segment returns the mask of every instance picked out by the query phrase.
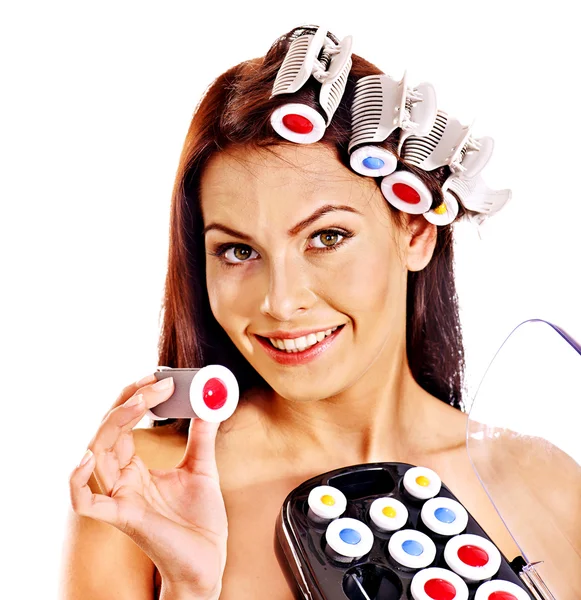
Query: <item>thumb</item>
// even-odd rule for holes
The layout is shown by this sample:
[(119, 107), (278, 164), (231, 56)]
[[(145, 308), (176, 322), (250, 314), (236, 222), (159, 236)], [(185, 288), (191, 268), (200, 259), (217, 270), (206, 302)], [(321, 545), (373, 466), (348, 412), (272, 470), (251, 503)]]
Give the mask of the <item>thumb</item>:
[(198, 474), (214, 477), (218, 476), (215, 453), (216, 435), (221, 423), (213, 423), (197, 418), (192, 418), (189, 427), (187, 444), (184, 455), (176, 468), (180, 468)]

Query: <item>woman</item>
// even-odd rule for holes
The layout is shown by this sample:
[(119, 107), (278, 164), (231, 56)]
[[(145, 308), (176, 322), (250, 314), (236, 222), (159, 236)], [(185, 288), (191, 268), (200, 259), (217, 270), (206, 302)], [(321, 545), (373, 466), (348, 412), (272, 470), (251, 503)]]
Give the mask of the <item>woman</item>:
[[(317, 474), (346, 465), (377, 461), (399, 461), (434, 468), (509, 559), (519, 553), (473, 472), (465, 448), (466, 415), (462, 410), (463, 350), (454, 281), (451, 226), (417, 213), (400, 210), (382, 194), (379, 178), (355, 172), (348, 147), (352, 134), (351, 111), (357, 80), (382, 71), (354, 54), (343, 94), (318, 142), (302, 144), (282, 137), (271, 118), (275, 110), (289, 103), (288, 93), (270, 95), (291, 42), (318, 29), (299, 28), (278, 39), (264, 58), (246, 61), (224, 73), (212, 84), (196, 111), (185, 141), (173, 194), (169, 258), (159, 364), (180, 368), (220, 363), (233, 370), (241, 384), (241, 402), (235, 414), (220, 427), (200, 420), (155, 422), (153, 428), (131, 431), (148, 409), (166, 400), (173, 392), (150, 376), (125, 388), (88, 445), (93, 454), (71, 476), (72, 515), (66, 561), (65, 598), (114, 598), (282, 599), (295, 597), (274, 554), (274, 524), (285, 496), (300, 483)], [(445, 213), (442, 185), (452, 173), (449, 165), (425, 170), (398, 156), (397, 172), (412, 173), (430, 191), (429, 215)], [(290, 97), (292, 102), (314, 107), (319, 84), (313, 77)], [(402, 127), (375, 145), (396, 155)], [(331, 52), (318, 68), (324, 70), (337, 52)], [(455, 203), (461, 218), (467, 208)]]

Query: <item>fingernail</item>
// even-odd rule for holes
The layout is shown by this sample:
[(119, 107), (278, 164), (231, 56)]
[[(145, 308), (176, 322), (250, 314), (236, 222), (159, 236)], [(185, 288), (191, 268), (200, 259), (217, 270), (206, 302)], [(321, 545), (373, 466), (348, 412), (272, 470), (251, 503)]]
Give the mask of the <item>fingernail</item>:
[(169, 377), (161, 380), (156, 383), (151, 388), (157, 391), (165, 390), (171, 387), (171, 386), (173, 382), (173, 377)]
[(86, 464), (90, 459), (93, 455), (92, 451), (89, 449), (88, 449), (85, 454), (81, 462), (80, 461), (79, 467), (80, 467)]
[(134, 384), (138, 387), (141, 387), (145, 385), (154, 381), (155, 381), (155, 377), (153, 374), (149, 374), (138, 381)]
[(132, 397), (131, 397), (126, 401), (124, 405), (127, 407), (133, 406), (138, 404), (138, 403), (142, 402), (143, 398), (143, 394), (139, 394)]

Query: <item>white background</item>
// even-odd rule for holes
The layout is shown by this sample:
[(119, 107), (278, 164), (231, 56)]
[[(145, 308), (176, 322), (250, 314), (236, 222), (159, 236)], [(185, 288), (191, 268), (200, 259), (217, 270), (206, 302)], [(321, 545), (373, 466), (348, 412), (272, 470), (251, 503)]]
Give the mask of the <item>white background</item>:
[[(512, 188), (513, 201), (484, 226), (482, 242), (472, 228), (457, 226), (457, 273), (470, 386), (473, 391), (498, 346), (518, 323), (533, 316), (553, 320), (581, 340), (579, 301), (579, 83), (578, 76), (579, 38), (572, 3), (436, 2), (247, 2), (230, 6), (222, 2), (121, 2), (18, 2), (0, 14), (1, 97), (0, 128), (2, 305), (0, 334), (3, 370), (1, 398), (4, 423), (1, 439), (3, 590), (7, 598), (55, 598), (65, 513), (68, 508), (68, 478), (104, 414), (123, 386), (154, 370), (167, 251), (170, 196), (181, 147), (193, 110), (205, 89), (218, 74), (242, 60), (264, 54), (277, 36), (302, 23), (324, 24), (339, 37), (354, 35), (354, 50), (396, 78), (407, 68), (410, 84), (428, 81), (435, 85), (439, 107), (468, 124), (476, 117), (474, 135), (492, 135), (497, 147), (483, 177), (492, 188)], [(559, 415), (558, 397), (548, 409)]]

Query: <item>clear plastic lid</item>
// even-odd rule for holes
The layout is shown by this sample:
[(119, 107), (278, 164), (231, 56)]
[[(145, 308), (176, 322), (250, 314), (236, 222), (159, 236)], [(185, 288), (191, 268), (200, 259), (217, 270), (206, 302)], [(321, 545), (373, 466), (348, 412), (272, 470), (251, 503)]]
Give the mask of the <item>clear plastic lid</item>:
[(523, 582), (535, 589), (536, 597), (563, 600), (581, 599), (581, 347), (560, 328), (543, 320), (530, 320), (521, 324), (511, 333), (493, 359), (479, 387), (469, 414), (467, 430), (467, 446), (470, 459), (481, 482), (519, 548), (526, 564), (523, 568)]

